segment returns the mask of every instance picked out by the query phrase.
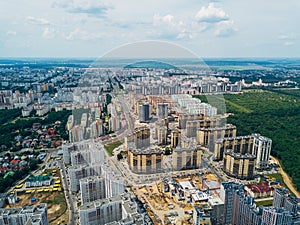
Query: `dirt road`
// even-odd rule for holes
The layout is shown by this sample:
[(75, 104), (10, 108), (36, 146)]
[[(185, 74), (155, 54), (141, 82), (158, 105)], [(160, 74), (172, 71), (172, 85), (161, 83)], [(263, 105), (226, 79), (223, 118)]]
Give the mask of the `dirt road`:
[(284, 170), (283, 170), (281, 165), (279, 161), (275, 158), (271, 156), (271, 159), (275, 161), (276, 161), (277, 164), (281, 166), (278, 169), (279, 173), (282, 175), (283, 179), (284, 182), (291, 191), (299, 198), (300, 198), (300, 194), (296, 189), (293, 183), (292, 184), (292, 180)]

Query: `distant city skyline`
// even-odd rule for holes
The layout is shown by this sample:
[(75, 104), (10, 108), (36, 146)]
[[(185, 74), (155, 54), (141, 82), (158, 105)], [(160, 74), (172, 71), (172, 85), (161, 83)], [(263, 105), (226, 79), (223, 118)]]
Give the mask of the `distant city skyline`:
[(266, 0), (262, 1), (254, 0), (250, 1), (216, 0), (212, 1), (206, 0), (200, 1), (192, 0), (187, 2), (182, 0), (148, 1), (86, 0), (48, 0), (40, 1), (34, 0), (28, 1), (10, 0), (12, 1), (0, 1), (0, 57), (99, 57), (120, 46), (135, 42), (151, 40), (170, 42), (190, 50), (200, 57), (206, 58), (219, 57), (300, 57), (300, 49), (298, 23), (300, 16), (298, 12), (300, 2), (296, 0), (291, 0), (287, 2)]

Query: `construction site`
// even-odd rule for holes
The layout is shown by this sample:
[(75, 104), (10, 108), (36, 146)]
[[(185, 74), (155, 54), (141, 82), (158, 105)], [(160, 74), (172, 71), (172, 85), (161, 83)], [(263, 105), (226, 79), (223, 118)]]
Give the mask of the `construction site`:
[(213, 174), (207, 174), (202, 176), (194, 176), (186, 178), (171, 178), (155, 182), (154, 183), (133, 188), (136, 195), (146, 207), (147, 213), (154, 223), (158, 225), (163, 224), (179, 224), (184, 225), (193, 224), (194, 207), (208, 200), (206, 199), (194, 199), (190, 197), (199, 193), (207, 189), (206, 183), (214, 182), (215, 185), (219, 185), (218, 180)]

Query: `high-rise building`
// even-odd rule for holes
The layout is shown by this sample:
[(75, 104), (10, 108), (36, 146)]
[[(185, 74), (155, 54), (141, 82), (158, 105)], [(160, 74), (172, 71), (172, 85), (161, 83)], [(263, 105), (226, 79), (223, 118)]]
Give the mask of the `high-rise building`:
[(158, 127), (157, 129), (157, 133), (158, 145), (166, 145), (167, 143), (167, 131), (168, 133), (167, 127)]
[(279, 207), (257, 207), (254, 203), (254, 198), (248, 196), (244, 190), (244, 186), (233, 182), (227, 182), (222, 184), (220, 194), (221, 199), (224, 199), (224, 217), (222, 225), (238, 225), (242, 224), (257, 225), (294, 225), (299, 224), (299, 220), (298, 215), (280, 205), (284, 205), (284, 201), (283, 199), (286, 193), (285, 191), (281, 192), (282, 191), (277, 192), (279, 198), (275, 199), (274, 204), (278, 204)]
[(194, 216), (193, 214), (194, 224), (197, 225), (212, 225), (213, 223), (211, 221), (212, 218), (210, 214), (208, 209), (204, 209), (197, 207), (199, 206), (194, 206)]
[(291, 195), (290, 194), (289, 190), (284, 188), (276, 188), (274, 194), (273, 207), (283, 208), (295, 214), (297, 214), (298, 210), (298, 204), (300, 200), (296, 197)]
[(262, 136), (258, 134), (254, 134), (246, 136), (230, 137), (219, 139), (215, 142), (214, 151), (214, 160), (222, 160), (224, 155), (225, 150), (230, 150), (235, 153), (245, 154), (247, 153), (256, 156), (256, 160), (255, 167), (258, 169), (264, 169), (268, 167), (271, 150), (271, 146), (272, 142), (269, 138)]
[(70, 167), (68, 171), (69, 171), (70, 179), (70, 187), (72, 192), (76, 192), (80, 190), (80, 179), (85, 178), (91, 176), (100, 176), (102, 171), (101, 166), (97, 164), (96, 165), (90, 164), (91, 165), (86, 165), (74, 166)]
[(180, 143), (180, 137), (181, 133), (177, 128), (175, 131), (174, 129), (171, 133), (171, 146), (172, 148), (176, 148)]
[(178, 121), (179, 125), (179, 129), (186, 129), (187, 120), (188, 121), (190, 121), (203, 120), (204, 116), (203, 114), (191, 114), (181, 113), (180, 115), (179, 113)]
[(146, 102), (139, 105), (139, 118), (140, 122), (149, 122), (150, 120), (150, 106), (148, 102)]
[(90, 177), (86, 178), (80, 180), (80, 186), (81, 198), (82, 204), (84, 204), (94, 201), (106, 198), (110, 198), (121, 194), (125, 191), (124, 183), (123, 180), (118, 180), (113, 178), (109, 179), (104, 177), (105, 176), (98, 176), (94, 177)]
[(195, 169), (199, 168), (201, 164), (201, 158), (203, 149), (197, 147), (195, 148), (184, 148), (178, 147), (174, 149), (173, 148), (173, 153), (172, 157), (173, 159), (173, 169), (176, 170)]
[(0, 224), (3, 225), (47, 225), (49, 224), (48, 219), (47, 209), (47, 205), (43, 203), (40, 204), (36, 206), (24, 206), (21, 208), (4, 208), (0, 209)]
[(224, 202), (218, 197), (214, 196), (210, 196), (208, 202), (210, 205), (212, 209), (211, 212), (211, 221), (212, 225), (217, 225), (222, 224), (223, 219), (224, 215)]
[(244, 191), (244, 186), (237, 183), (231, 182), (226, 182), (221, 184), (220, 195), (221, 198), (224, 202), (224, 215), (222, 225), (231, 225), (232, 223), (233, 216), (234, 212), (234, 208), (237, 208), (234, 201), (235, 195), (235, 194), (237, 191), (241, 193)]
[(246, 153), (247, 154), (235, 153), (229, 150), (224, 151), (223, 168), (224, 172), (230, 176), (240, 179), (252, 179), (254, 175), (255, 162), (256, 156)]
[(104, 152), (99, 150), (95, 148), (93, 150), (93, 148), (91, 149), (86, 149), (78, 151), (72, 152), (71, 153), (71, 165), (74, 166), (84, 164), (93, 164), (97, 163), (104, 162)]
[(157, 106), (157, 115), (158, 119), (164, 119), (168, 117), (168, 104), (166, 103), (158, 103)]
[(276, 189), (275, 190), (274, 194), (273, 198), (274, 196), (273, 205), (275, 207), (284, 207), (285, 202), (289, 195), (289, 193), (288, 189), (282, 188), (278, 188)]
[(264, 207), (263, 210), (262, 216), (262, 220), (261, 225), (291, 225), (293, 224), (292, 215), (290, 212), (282, 208), (270, 207)]
[(235, 126), (231, 124), (226, 124), (225, 126), (219, 127), (208, 127), (210, 128), (202, 127), (197, 129), (197, 140), (198, 144), (202, 145), (208, 148), (209, 148), (210, 151), (213, 151), (215, 142), (219, 139), (222, 138), (232, 137), (236, 137), (236, 126)]
[(269, 138), (262, 136), (258, 134), (254, 134), (252, 135), (254, 139), (253, 146), (252, 154), (256, 156), (256, 168), (259, 169), (264, 169), (268, 167), (269, 165), (270, 154), (271, 152), (272, 140)]
[(70, 144), (62, 145), (64, 163), (67, 164), (76, 165), (88, 163), (90, 164), (102, 162), (104, 161), (104, 149), (103, 151), (99, 151), (95, 146), (93, 142), (89, 141), (84, 141), (75, 143)]
[(135, 149), (130, 149), (129, 147), (128, 156), (128, 162), (129, 166), (132, 171), (132, 172), (140, 174), (147, 173), (155, 173), (162, 172), (163, 151), (163, 149), (159, 148), (148, 148), (143, 150)]
[(119, 197), (114, 197), (116, 198), (112, 198), (100, 200), (89, 203), (82, 205), (79, 209), (80, 224), (99, 225), (104, 225), (111, 222), (118, 221), (124, 219), (126, 215), (124, 214), (123, 203), (122, 199)]
[(136, 149), (140, 149), (149, 147), (150, 145), (150, 129), (147, 127), (142, 127), (140, 128), (136, 128), (133, 132), (133, 136), (134, 142)]

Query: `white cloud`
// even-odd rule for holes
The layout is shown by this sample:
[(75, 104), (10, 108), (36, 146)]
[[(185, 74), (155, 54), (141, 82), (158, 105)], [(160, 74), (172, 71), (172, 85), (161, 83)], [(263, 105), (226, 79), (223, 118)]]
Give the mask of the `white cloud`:
[(168, 14), (164, 16), (161, 16), (157, 14), (156, 13), (153, 17), (153, 26), (157, 29), (153, 32), (157, 35), (155, 36), (166, 38), (174, 39), (193, 38), (192, 34), (189, 30), (187, 25), (182, 21), (181, 20), (177, 21), (174, 17), (173, 15)]
[(48, 19), (42, 18), (36, 18), (31, 16), (27, 16), (26, 19), (28, 22), (33, 24), (40, 25), (49, 25), (51, 24), (50, 21), (46, 20)]
[(215, 7), (214, 3), (209, 3), (209, 4), (206, 8), (204, 5), (198, 12), (196, 15), (196, 19), (200, 22), (213, 23), (217, 23), (223, 21), (229, 20), (229, 16), (223, 9)]
[(284, 40), (289, 39), (289, 36), (287, 35), (278, 35), (277, 39), (278, 38), (280, 40)]
[(69, 41), (78, 40), (82, 40), (86, 41), (99, 39), (104, 37), (104, 35), (100, 33), (95, 33), (89, 32), (85, 30), (79, 29), (81, 28), (76, 28), (76, 29), (72, 31), (67, 35), (65, 37), (66, 40), (71, 40)]
[(290, 33), (288, 34), (281, 34), (276, 37), (280, 40), (295, 40), (296, 39), (296, 35), (294, 33)]
[(290, 33), (286, 34), (281, 34), (277, 36), (277, 39), (283, 42), (283, 44), (282, 42), (283, 46), (291, 46), (295, 44), (296, 36), (294, 33)]
[(42, 37), (46, 39), (52, 39), (54, 38), (56, 34), (56, 30), (55, 29), (46, 27), (46, 28), (43, 29)]
[(62, 0), (54, 2), (53, 6), (55, 7), (59, 7), (64, 8), (67, 12), (72, 13), (77, 13), (86, 14), (90, 16), (97, 17), (104, 17), (106, 14), (108, 10), (112, 8), (113, 7), (107, 4), (102, 1), (96, 0)]
[(228, 20), (226, 21), (222, 21), (216, 24), (216, 28), (214, 34), (218, 37), (228, 37), (234, 34), (237, 30), (234, 26), (234, 22), (232, 20)]
[(284, 46), (291, 46), (295, 44), (294, 42), (290, 41), (286, 41), (285, 43), (284, 41)]
[(5, 33), (10, 36), (14, 36), (18, 33), (15, 31), (10, 30)]
[(163, 16), (161, 16), (157, 14), (156, 13), (153, 17), (153, 22), (154, 26), (158, 26), (162, 24), (171, 25), (171, 26), (175, 26), (177, 25), (174, 20), (174, 16), (170, 15), (170, 14)]

